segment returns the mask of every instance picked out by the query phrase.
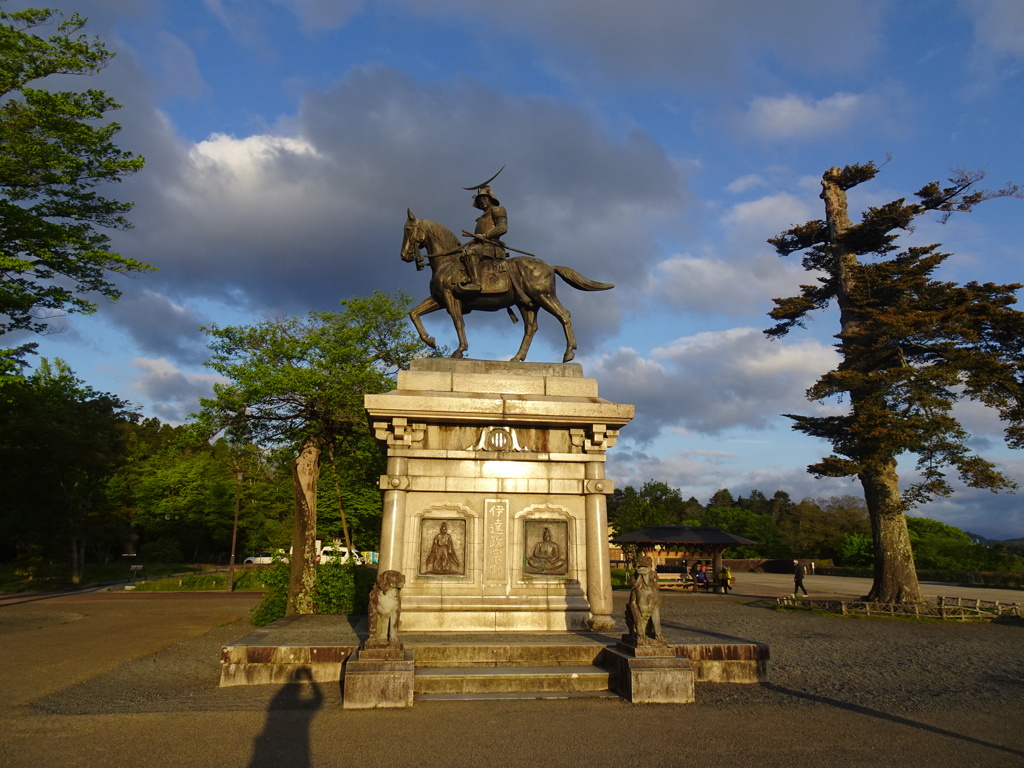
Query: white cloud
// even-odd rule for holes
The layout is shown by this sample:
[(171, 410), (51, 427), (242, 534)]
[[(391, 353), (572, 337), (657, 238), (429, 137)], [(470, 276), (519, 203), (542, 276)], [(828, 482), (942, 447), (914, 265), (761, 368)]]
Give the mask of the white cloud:
[(735, 234), (738, 230), (744, 233), (754, 231), (757, 236), (772, 236), (784, 229), (803, 222), (813, 217), (813, 212), (806, 201), (788, 193), (779, 193), (763, 197), (757, 200), (739, 203), (727, 211), (722, 218), (722, 225)]
[(351, 18), (363, 10), (364, 4), (363, 0), (272, 0), (275, 4), (288, 8), (299, 18), (304, 28), (308, 31), (336, 29), (346, 25)]
[(726, 188), (730, 193), (739, 194), (755, 188), (766, 186), (768, 182), (759, 174), (746, 174), (731, 182)]
[(753, 314), (762, 314), (768, 324), (767, 312), (771, 306), (770, 299), (795, 292), (798, 283), (793, 268), (773, 254), (763, 252), (758, 254), (729, 261), (719, 258), (703, 258), (686, 255), (675, 256), (660, 263), (652, 269), (645, 294), (659, 302), (683, 312), (721, 315), (729, 317), (749, 317)]
[(818, 376), (836, 365), (836, 353), (832, 348), (809, 339), (793, 344), (768, 340), (758, 328), (736, 328), (681, 337), (668, 346), (653, 350), (648, 359), (628, 347), (604, 355), (589, 366), (589, 374), (602, 381), (602, 396), (616, 401), (636, 404), (637, 417), (629, 428), (631, 436), (640, 442), (652, 439), (665, 429), (677, 426), (694, 433), (717, 434), (736, 428), (764, 429), (778, 426), (784, 412), (819, 412), (819, 408), (805, 401), (804, 392)]
[(771, 298), (792, 294), (807, 277), (797, 261), (780, 259), (766, 240), (789, 227), (814, 217), (808, 203), (786, 192), (735, 205), (724, 212), (719, 223), (724, 232), (724, 244), (720, 251), (706, 255), (678, 254), (652, 267), (644, 294), (680, 311), (710, 313), (736, 317), (748, 317), (753, 314), (764, 315), (771, 307)]
[(961, 5), (974, 16), (974, 45), (984, 54), (995, 56), (1005, 56), (1018, 59), (1024, 59), (1024, 5), (1018, 0), (961, 0)]
[(847, 132), (855, 123), (871, 119), (882, 107), (878, 98), (869, 94), (837, 93), (831, 96), (814, 101), (791, 94), (780, 97), (757, 97), (751, 102), (745, 119), (747, 132), (760, 139), (771, 141), (794, 139), (834, 139), (835, 134)]

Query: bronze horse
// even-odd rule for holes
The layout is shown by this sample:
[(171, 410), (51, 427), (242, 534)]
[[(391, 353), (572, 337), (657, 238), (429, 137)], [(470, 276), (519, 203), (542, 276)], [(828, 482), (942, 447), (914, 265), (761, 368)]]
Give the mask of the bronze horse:
[(556, 296), (555, 274), (578, 290), (595, 291), (612, 289), (613, 285), (589, 280), (570, 268), (562, 266), (552, 266), (535, 257), (521, 256), (494, 263), (506, 268), (509, 278), (507, 287), (501, 291), (467, 292), (459, 287), (464, 275), (460, 257), (462, 245), (453, 233), (444, 226), (429, 220), (416, 218), (409, 210), (401, 251), (403, 261), (416, 263), (422, 269), (421, 249), (425, 249), (431, 271), (430, 296), (411, 310), (410, 317), (422, 340), (432, 348), (436, 348), (435, 339), (427, 334), (420, 316), (445, 308), (452, 317), (460, 344), (451, 356), (460, 359), (468, 348), (463, 316), (474, 310), (491, 311), (507, 309), (515, 322), (511, 307), (518, 307), (525, 324), (522, 343), (512, 361), (524, 361), (537, 329), (537, 312), (541, 307), (556, 317), (562, 324), (567, 344), (562, 362), (572, 361), (577, 346), (569, 312)]

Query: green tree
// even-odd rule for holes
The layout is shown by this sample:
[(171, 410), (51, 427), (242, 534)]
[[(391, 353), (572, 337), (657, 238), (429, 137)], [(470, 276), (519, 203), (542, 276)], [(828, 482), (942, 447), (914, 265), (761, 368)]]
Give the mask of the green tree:
[[(100, 195), (101, 188), (141, 169), (144, 160), (116, 147), (114, 137), (121, 127), (106, 115), (120, 106), (101, 90), (57, 91), (33, 85), (52, 75), (91, 75), (101, 70), (112, 55), (99, 40), (81, 33), (86, 21), (77, 15), (66, 18), (51, 9), (30, 9), (16, 12), (0, 11), (0, 300), (0, 335), (15, 329), (44, 330), (46, 318), (57, 312), (93, 313), (95, 294), (115, 301), (121, 293), (109, 279), (109, 273), (128, 273), (150, 269), (149, 265), (110, 250), (110, 237), (99, 229), (129, 229), (125, 215), (132, 205)], [(44, 38), (35, 32), (56, 22), (55, 34)], [(3, 357), (16, 358), (27, 349), (4, 351)]]
[(631, 486), (626, 486), (621, 493), (616, 493), (610, 501), (609, 508), (609, 522), (616, 534), (626, 534), (651, 525), (677, 524), (682, 518), (682, 511), (687, 507), (679, 491), (669, 487), (666, 483), (652, 479), (644, 483), (639, 492)]
[(873, 542), (870, 535), (856, 533), (847, 535), (839, 546), (836, 557), (837, 564), (850, 567), (869, 566), (873, 564), (874, 558)]
[(760, 514), (751, 510), (737, 506), (714, 507), (710, 506), (700, 515), (700, 524), (715, 527), (729, 533), (747, 538), (758, 543), (757, 546), (750, 545), (727, 549), (724, 556), (731, 558), (779, 557), (780, 553), (781, 539), (776, 521), (768, 514)]
[[(982, 175), (956, 171), (947, 187), (931, 182), (916, 193), (916, 203), (901, 199), (867, 210), (856, 225), (847, 214), (847, 190), (874, 178), (879, 168), (872, 163), (828, 169), (821, 182), (826, 218), (799, 225), (770, 240), (781, 256), (803, 252), (803, 267), (819, 276), (815, 285), (802, 285), (800, 295), (776, 300), (770, 315), (778, 323), (765, 333), (775, 339), (802, 325), (809, 314), (835, 301), (839, 309), (839, 365), (808, 390), (808, 398), (817, 402), (838, 398), (850, 404), (846, 415), (816, 417), (791, 415), (796, 430), (830, 441), (834, 453), (807, 468), (815, 476), (856, 476), (860, 481), (871, 520), (875, 555), (871, 600), (886, 602), (921, 601), (904, 511), (933, 496), (951, 493), (944, 471), (951, 466), (967, 485), (995, 490), (1013, 485), (993, 465), (970, 450), (967, 433), (952, 411), (955, 403), (965, 397), (995, 408), (1010, 422), (1006, 436), (1014, 448), (1024, 443), (1024, 409), (1019, 376), (1024, 330), (1021, 313), (1013, 308), (1018, 285), (957, 284), (935, 280), (931, 276), (949, 255), (937, 252), (938, 245), (897, 248), (898, 230), (908, 230), (916, 218), (933, 210), (945, 218), (994, 197), (1020, 194), (1014, 185), (999, 191), (972, 191)], [(922, 479), (900, 492), (896, 461), (904, 454), (916, 455)]]
[[(198, 426), (208, 435), (226, 428), (232, 440), (290, 448), (293, 452), (292, 474), (295, 506), (288, 613), (313, 613), (313, 591), (316, 569), (317, 498), (322, 455), (368, 455), (373, 441), (363, 407), (364, 394), (386, 392), (393, 388), (395, 374), (426, 349), (409, 328), (406, 317), (409, 301), (403, 294), (387, 295), (379, 292), (370, 297), (342, 301), (342, 312), (311, 313), (305, 318), (273, 317), (254, 325), (207, 329), (213, 356), (208, 365), (230, 381), (214, 387), (216, 397), (202, 400)], [(343, 511), (338, 514), (343, 528), (348, 526)]]
[(736, 505), (733, 495), (729, 489), (720, 489), (713, 494), (706, 507), (724, 508), (733, 507)]
[(0, 537), (14, 542), (23, 550), (33, 546), (52, 553), (56, 545), (70, 552), (71, 582), (80, 583), (83, 574), (86, 545), (118, 533), (120, 525), (113, 517), (105, 493), (108, 478), (122, 461), (124, 449), (121, 426), (138, 418), (127, 402), (109, 394), (97, 392), (77, 378), (64, 360), (42, 358), (32, 375), (6, 388), (6, 398), (0, 402), (0, 463), (5, 469), (0, 475)]
[(836, 558), (844, 540), (851, 534), (870, 534), (870, 525), (866, 506), (861, 498), (846, 496), (803, 500), (799, 503), (791, 506), (779, 519), (779, 529), (792, 555), (801, 557)]

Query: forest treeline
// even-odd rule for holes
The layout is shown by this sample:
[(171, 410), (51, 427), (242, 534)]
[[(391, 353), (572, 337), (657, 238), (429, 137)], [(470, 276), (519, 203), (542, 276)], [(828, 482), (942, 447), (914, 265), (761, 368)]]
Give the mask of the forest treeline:
[[(80, 579), (85, 562), (114, 563), (125, 554), (134, 554), (138, 562), (226, 564), (229, 555), (236, 493), (239, 501), (238, 561), (257, 551), (289, 547), (294, 506), (291, 471), (293, 453), (286, 447), (276, 451), (221, 439), (210, 441), (193, 425), (171, 426), (153, 418), (142, 419), (128, 402), (86, 385), (63, 361), (42, 359), (30, 376), (7, 376), (0, 391), (0, 460), (5, 468), (0, 479), (0, 562), (19, 565), (25, 573), (50, 562), (71, 562), (73, 580)], [(338, 490), (356, 546), (362, 549), (375, 549), (379, 537), (380, 503), (377, 481), (384, 467), (377, 452), (360, 455), (344, 454), (324, 463), (318, 505), (318, 534), (326, 539), (342, 537)]]
[[(851, 495), (793, 501), (786, 491), (777, 490), (771, 496), (754, 489), (748, 495), (736, 497), (727, 489), (718, 490), (704, 505), (694, 497), (684, 499), (682, 492), (652, 478), (639, 489), (631, 486), (616, 490), (609, 500), (609, 523), (617, 534), (624, 534), (651, 525), (673, 525), (712, 526), (757, 542), (756, 546), (744, 546), (727, 550), (726, 558), (760, 558), (775, 559), (808, 558), (832, 560), (837, 566), (872, 566), (874, 555), (870, 521), (867, 508), (862, 498)], [(1024, 545), (998, 543), (993, 546), (976, 544), (965, 531), (925, 517), (907, 516), (916, 567), (920, 570), (951, 570), (1024, 572)]]
[[(19, 565), (25, 573), (46, 562), (72, 563), (72, 576), (80, 580), (86, 562), (113, 563), (132, 552), (139, 563), (227, 563), (236, 495), (240, 506), (237, 557), (290, 546), (294, 508), (291, 447), (275, 450), (225, 439), (208, 440), (195, 424), (172, 426), (153, 418), (142, 419), (129, 403), (88, 386), (62, 361), (42, 360), (29, 376), (7, 376), (0, 391), (0, 458), (6, 470), (0, 480), (0, 562)], [(609, 520), (616, 533), (626, 533), (651, 524), (711, 525), (759, 543), (727, 552), (729, 558), (827, 558), (842, 566), (870, 566), (874, 558), (870, 524), (864, 500), (851, 495), (795, 501), (782, 489), (769, 495), (757, 490), (739, 498), (722, 488), (704, 504), (661, 481), (650, 480), (638, 489), (628, 485), (609, 497)], [(342, 508), (356, 547), (366, 551), (379, 545), (381, 507), (377, 482), (385, 467), (379, 452), (342, 452), (322, 462), (317, 505), (317, 535), (325, 540), (342, 538)], [(1024, 572), (1022, 545), (981, 545), (957, 528), (923, 517), (907, 517), (917, 568)]]

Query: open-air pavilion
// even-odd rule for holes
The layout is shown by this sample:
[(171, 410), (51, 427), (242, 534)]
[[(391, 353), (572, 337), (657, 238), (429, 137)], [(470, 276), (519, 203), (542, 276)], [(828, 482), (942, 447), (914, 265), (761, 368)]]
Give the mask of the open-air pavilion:
[(652, 525), (611, 539), (611, 543), (621, 547), (632, 546), (646, 554), (653, 555), (655, 551), (675, 553), (682, 557), (709, 559), (713, 560), (713, 572), (717, 575), (722, 569), (722, 556), (725, 550), (731, 547), (754, 545), (759, 543), (710, 526), (684, 526)]

